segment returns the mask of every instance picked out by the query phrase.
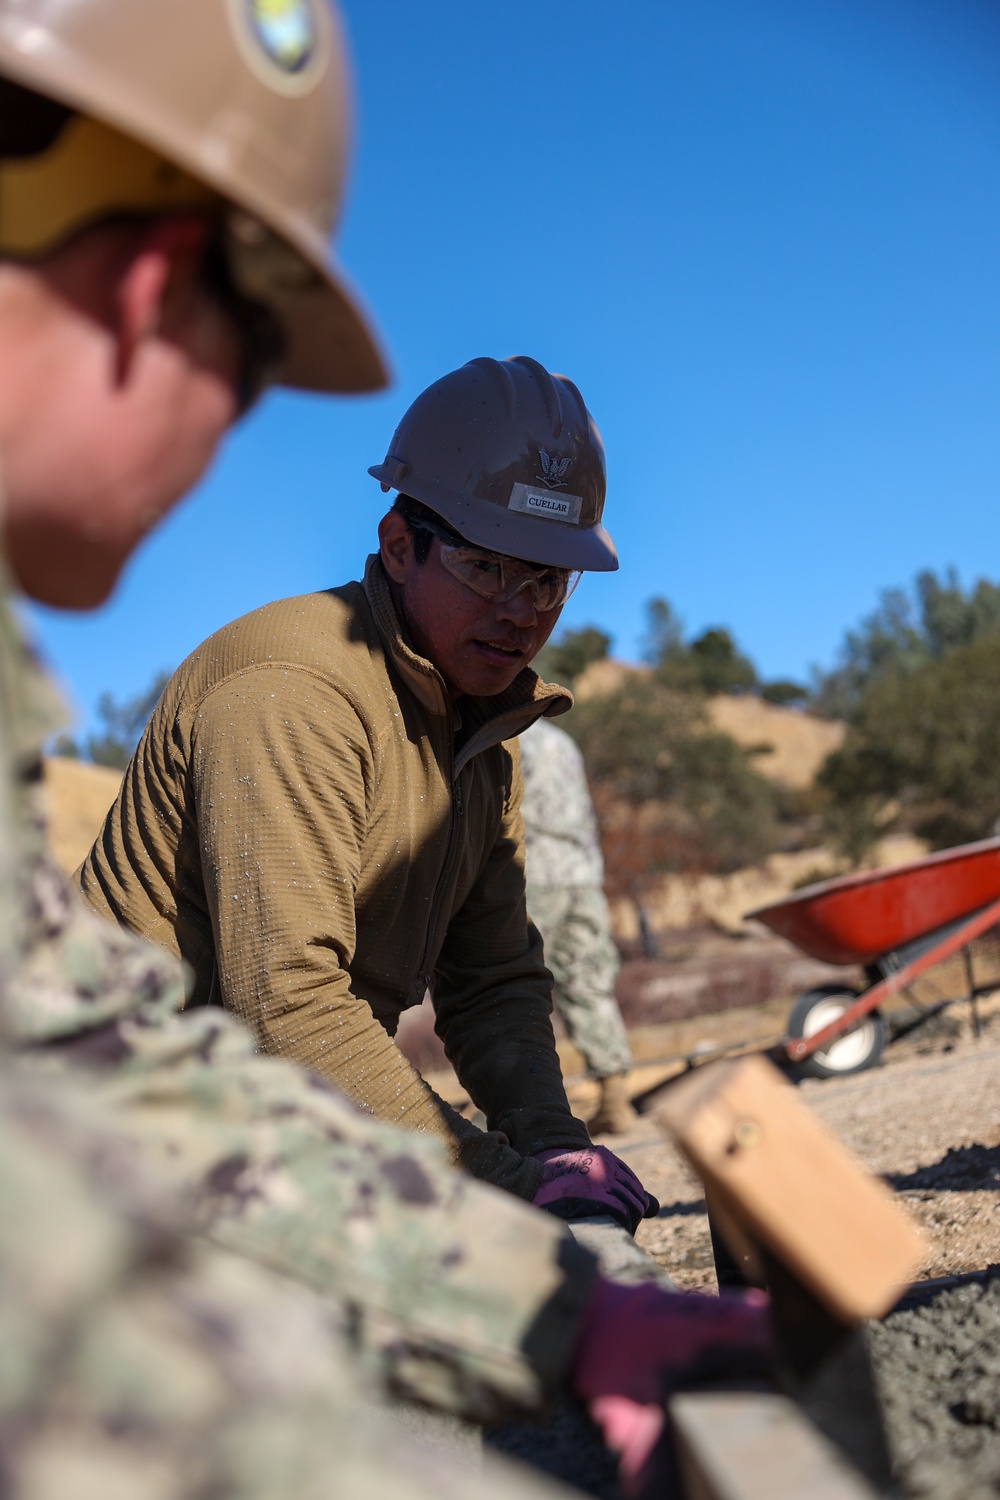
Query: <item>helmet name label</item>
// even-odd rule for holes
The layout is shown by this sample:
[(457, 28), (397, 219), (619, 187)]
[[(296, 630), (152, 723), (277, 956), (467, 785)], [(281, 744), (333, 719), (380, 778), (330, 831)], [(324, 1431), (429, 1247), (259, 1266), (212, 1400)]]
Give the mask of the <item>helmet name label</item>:
[(508, 505), (509, 510), (573, 525), (579, 524), (583, 503), (582, 497), (527, 485), (521, 482), (513, 484)]

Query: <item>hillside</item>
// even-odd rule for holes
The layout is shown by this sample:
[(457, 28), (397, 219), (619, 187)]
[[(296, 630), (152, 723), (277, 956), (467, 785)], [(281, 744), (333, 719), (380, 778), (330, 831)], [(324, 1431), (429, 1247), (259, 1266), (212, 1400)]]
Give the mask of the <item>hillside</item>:
[[(707, 703), (712, 724), (746, 749), (766, 745), (774, 748), (754, 757), (754, 766), (761, 774), (794, 790), (801, 790), (811, 785), (825, 758), (842, 744), (846, 727), (842, 722), (819, 719), (800, 710), (772, 705), (752, 694), (715, 696)], [(576, 681), (574, 692), (580, 702), (617, 692), (630, 678), (641, 678), (651, 675), (649, 668), (637, 667), (608, 658), (591, 664)]]
[(710, 717), (716, 728), (726, 733), (745, 749), (766, 744), (774, 749), (754, 756), (754, 767), (764, 776), (798, 791), (812, 785), (826, 757), (841, 746), (847, 728), (842, 722), (818, 719), (802, 711), (773, 705), (751, 695), (738, 696), (726, 695), (712, 698), (709, 702)]
[(50, 841), (58, 863), (68, 873), (73, 873), (88, 852), (121, 784), (121, 772), (68, 758), (54, 757), (45, 761), (45, 783)]

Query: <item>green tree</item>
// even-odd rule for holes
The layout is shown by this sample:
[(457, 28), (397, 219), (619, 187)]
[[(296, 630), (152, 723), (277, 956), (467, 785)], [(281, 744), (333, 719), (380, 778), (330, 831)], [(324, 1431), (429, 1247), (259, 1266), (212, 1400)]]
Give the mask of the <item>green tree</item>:
[(918, 575), (911, 590), (889, 589), (882, 592), (878, 608), (845, 636), (837, 668), (817, 680), (813, 706), (828, 717), (853, 718), (861, 709), (862, 702), (872, 684), (920, 672), (925, 666), (974, 641), (1000, 636), (1000, 587), (981, 579), (970, 592), (963, 592), (953, 568), (941, 578), (929, 570)]
[(646, 603), (646, 631), (643, 639), (642, 659), (655, 668), (660, 668), (671, 659), (683, 658), (686, 654), (684, 643), (683, 626), (679, 616), (667, 600), (661, 597), (655, 597)]
[(740, 652), (730, 632), (722, 627), (711, 627), (689, 642), (685, 641), (682, 623), (674, 608), (664, 598), (654, 598), (646, 604), (647, 626), (644, 638), (643, 657), (654, 669), (659, 679), (678, 691), (713, 694), (754, 690), (757, 684), (756, 670), (749, 658)]
[(757, 684), (756, 670), (749, 658), (739, 652), (729, 631), (720, 627), (712, 627), (690, 643), (689, 654), (695, 666), (700, 686), (708, 695), (753, 690)]
[(710, 730), (699, 700), (660, 681), (637, 678), (615, 694), (588, 700), (576, 707), (566, 723), (582, 749), (593, 782), (612, 886), (632, 891), (637, 881), (658, 870), (728, 870), (758, 861), (776, 846), (779, 834), (777, 800), (772, 786), (754, 771), (747, 755), (729, 736)]
[(809, 690), (801, 684), (785, 679), (780, 679), (760, 684), (760, 695), (763, 700), (777, 706), (787, 706), (794, 703), (805, 703), (809, 698)]
[(545, 679), (571, 686), (592, 662), (606, 658), (613, 638), (595, 625), (564, 631), (557, 640), (548, 642), (533, 663), (535, 670)]
[[(859, 698), (844, 745), (826, 763), (819, 777), (831, 800), (828, 824), (835, 835), (837, 822), (852, 832), (856, 847), (875, 838), (885, 825), (886, 804), (895, 804), (894, 821), (941, 848), (990, 835), (1000, 817), (1000, 635), (991, 629), (980, 639), (946, 649), (939, 657), (928, 655), (922, 665), (884, 674), (870, 682)], [(954, 640), (955, 616), (949, 617), (945, 600), (942, 631), (946, 639)], [(958, 617), (958, 630), (969, 630), (968, 615)]]
[(53, 747), (54, 753), (61, 756), (82, 757), (96, 764), (124, 770), (170, 675), (166, 672), (159, 672), (145, 691), (119, 702), (110, 692), (103, 693), (98, 701), (96, 713), (101, 726), (97, 734), (89, 735), (82, 746), (68, 736), (60, 734)]

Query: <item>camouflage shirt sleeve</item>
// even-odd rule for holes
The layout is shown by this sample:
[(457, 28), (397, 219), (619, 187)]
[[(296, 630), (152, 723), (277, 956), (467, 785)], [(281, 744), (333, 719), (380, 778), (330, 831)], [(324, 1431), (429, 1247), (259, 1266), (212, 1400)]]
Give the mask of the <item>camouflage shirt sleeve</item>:
[(353, 1336), (343, 1308), (303, 1284), (178, 1230), (179, 1210), (97, 1101), (63, 1078), (58, 1088), (18, 1074), (0, 1057), (0, 1316), (5, 1334), (0, 1372), (0, 1449), (3, 1455), (3, 1491), (8, 1500), (109, 1500), (191, 1500), (212, 1495), (235, 1500), (326, 1500), (339, 1495), (371, 1495), (400, 1500), (557, 1500), (557, 1488), (493, 1467), (472, 1475), (410, 1446), (391, 1416), (376, 1406), (348, 1350)]
[(289, 1062), (255, 1055), (242, 1028), (219, 1010), (206, 1010), (164, 1021), (142, 1012), (31, 1052), (36, 1068), (85, 1069), (120, 1130), (173, 1188), (207, 1237), (333, 1296), (348, 1309), (355, 1347), (383, 1388), (479, 1421), (540, 1409), (567, 1370), (595, 1268), (556, 1221), (450, 1167), (439, 1144), (368, 1119), (322, 1081)]

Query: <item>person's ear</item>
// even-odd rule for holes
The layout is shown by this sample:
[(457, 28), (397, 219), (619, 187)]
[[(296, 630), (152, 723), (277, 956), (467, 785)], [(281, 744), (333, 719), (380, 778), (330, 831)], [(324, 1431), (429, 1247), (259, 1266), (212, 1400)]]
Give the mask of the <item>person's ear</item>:
[(205, 220), (189, 217), (177, 217), (153, 222), (132, 248), (128, 262), (120, 276), (116, 301), (118, 357), (118, 379), (124, 382), (139, 350), (148, 340), (156, 337), (161, 327), (169, 289), (182, 267), (192, 268), (203, 249), (209, 230)]
[(397, 510), (390, 510), (379, 523), (378, 532), (382, 564), (391, 581), (401, 585), (405, 583), (415, 562), (413, 533), (404, 517)]

